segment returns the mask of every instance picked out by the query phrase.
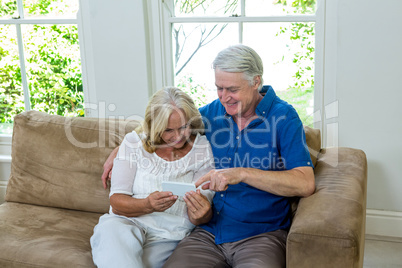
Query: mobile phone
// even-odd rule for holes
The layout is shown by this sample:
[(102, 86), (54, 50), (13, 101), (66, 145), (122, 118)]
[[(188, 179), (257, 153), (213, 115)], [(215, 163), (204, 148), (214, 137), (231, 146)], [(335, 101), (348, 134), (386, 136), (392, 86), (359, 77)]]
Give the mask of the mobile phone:
[(169, 181), (163, 181), (162, 184), (162, 190), (165, 191), (169, 191), (173, 193), (173, 195), (182, 196), (183, 196), (188, 192), (193, 191), (197, 191), (194, 183), (173, 182)]

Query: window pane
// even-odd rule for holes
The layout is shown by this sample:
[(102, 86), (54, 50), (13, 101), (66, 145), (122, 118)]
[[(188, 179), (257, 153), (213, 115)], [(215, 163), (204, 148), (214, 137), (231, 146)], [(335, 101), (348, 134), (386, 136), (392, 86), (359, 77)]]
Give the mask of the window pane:
[(296, 0), (292, 1), (282, 0), (245, 0), (245, 10), (246, 16), (269, 16), (276, 15), (301, 14), (315, 14), (316, 10), (316, 0)]
[(22, 25), (26, 63), (31, 105), (32, 109), (46, 112), (50, 114), (55, 114), (67, 116), (84, 116), (83, 103), (83, 93), (81, 75), (81, 67), (79, 50), (77, 26), (73, 25)]
[(0, 1), (0, 19), (9, 19), (13, 17), (17, 17), (18, 16), (17, 5), (16, 1), (10, 0), (4, 0)]
[(173, 24), (173, 52), (175, 67), (175, 84), (186, 92), (191, 94), (195, 100), (197, 105), (203, 105), (217, 98), (215, 83), (214, 78), (214, 73), (212, 69), (212, 63), (218, 52), (230, 45), (238, 43), (238, 28), (237, 24), (217, 24), (211, 23), (197, 24), (190, 23), (186, 24)]
[(76, 14), (79, 8), (78, 0), (45, 0), (47, 1), (41, 0), (24, 0), (23, 4), (24, 6), (24, 14), (25, 18), (44, 18), (42, 17), (51, 18), (76, 18)]
[[(298, 112), (302, 120), (306, 124), (312, 124), (313, 120), (312, 116), (313, 112), (314, 68), (314, 52), (315, 46), (314, 23), (244, 23), (244, 44), (253, 47), (261, 57), (264, 65), (264, 84), (272, 86), (279, 96), (293, 105)], [(256, 36), (259, 36), (259, 42), (255, 42)]]
[(11, 123), (15, 115), (24, 111), (24, 103), (20, 69), (19, 64), (18, 45), (17, 47), (16, 29), (14, 25), (0, 25), (0, 123)]
[(175, 0), (175, 17), (198, 16), (224, 16), (228, 17), (236, 14), (240, 16), (240, 4), (238, 0), (200, 0), (202, 1), (196, 0)]

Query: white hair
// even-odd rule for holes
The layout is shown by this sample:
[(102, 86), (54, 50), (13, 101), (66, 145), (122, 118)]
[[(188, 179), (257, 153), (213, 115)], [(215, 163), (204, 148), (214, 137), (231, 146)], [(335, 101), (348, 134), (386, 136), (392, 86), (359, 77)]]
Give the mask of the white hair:
[(254, 80), (256, 76), (259, 76), (261, 80), (258, 90), (261, 90), (263, 83), (263, 64), (261, 59), (259, 55), (251, 48), (242, 44), (238, 44), (227, 48), (218, 53), (213, 63), (213, 69), (218, 69), (227, 72), (236, 73), (242, 73), (245, 75), (245, 79), (249, 81), (250, 85), (254, 85), (255, 81)]

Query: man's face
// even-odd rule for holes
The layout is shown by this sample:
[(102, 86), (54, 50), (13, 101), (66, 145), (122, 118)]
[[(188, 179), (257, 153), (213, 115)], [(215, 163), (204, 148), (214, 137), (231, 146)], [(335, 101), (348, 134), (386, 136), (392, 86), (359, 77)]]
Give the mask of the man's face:
[(245, 79), (245, 78), (243, 73), (235, 73), (227, 72), (216, 69), (215, 72), (215, 83), (217, 87), (217, 91), (219, 99), (229, 115), (235, 116), (237, 115), (241, 117), (245, 116), (249, 114), (253, 114), (258, 100), (258, 88), (260, 81), (259, 77), (255, 77), (257, 82), (250, 86), (249, 81)]

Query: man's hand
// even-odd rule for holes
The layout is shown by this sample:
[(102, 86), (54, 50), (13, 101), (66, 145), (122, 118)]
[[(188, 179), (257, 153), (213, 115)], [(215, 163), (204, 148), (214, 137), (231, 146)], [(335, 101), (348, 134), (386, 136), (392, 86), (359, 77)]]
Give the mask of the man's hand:
[(197, 187), (204, 183), (206, 183), (202, 187), (203, 190), (208, 189), (219, 192), (220, 191), (225, 191), (228, 187), (228, 185), (241, 183), (242, 179), (242, 168), (230, 168), (227, 169), (212, 170), (202, 177), (195, 182), (195, 186)]
[(276, 171), (267, 171), (251, 168), (234, 168), (215, 170), (211, 171), (196, 181), (196, 187), (202, 185), (202, 189), (208, 189), (216, 191), (226, 191), (229, 185), (233, 185), (242, 182), (261, 190), (280, 196), (290, 197), (295, 196), (306, 197), (314, 193), (315, 189), (315, 181), (313, 168), (308, 166), (303, 166), (301, 167), (297, 167), (290, 170)]
[(206, 223), (211, 219), (212, 215), (212, 210), (211, 205), (208, 200), (205, 196), (201, 194), (199, 189), (197, 189), (196, 192), (192, 191), (186, 194), (183, 198), (186, 203), (188, 215), (190, 220), (193, 224), (198, 225), (205, 223)]
[(111, 153), (105, 162), (103, 166), (103, 172), (102, 177), (101, 177), (104, 189), (107, 189), (108, 182), (111, 178), (112, 169), (113, 165), (113, 162), (117, 155), (119, 148), (120, 147), (116, 147)]

